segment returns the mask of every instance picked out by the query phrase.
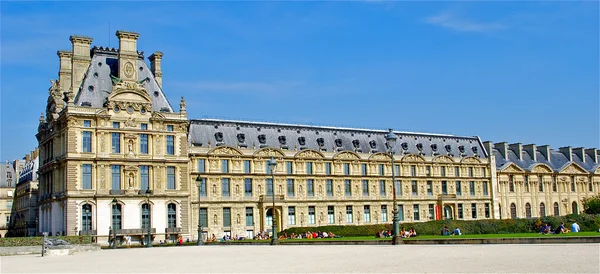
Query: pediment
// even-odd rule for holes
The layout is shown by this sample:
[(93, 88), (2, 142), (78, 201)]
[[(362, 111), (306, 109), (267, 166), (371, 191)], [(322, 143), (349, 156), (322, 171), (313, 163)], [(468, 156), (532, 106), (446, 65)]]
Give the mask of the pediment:
[(464, 157), (461, 161), (461, 163), (468, 164), (478, 164), (482, 161), (475, 157), (470, 156), (468, 157)]
[(374, 154), (369, 157), (369, 160), (380, 161), (387, 161), (385, 162), (391, 161), (391, 157), (387, 153), (379, 152)]
[(452, 163), (456, 162), (450, 157), (445, 155), (440, 155), (433, 158), (432, 162), (441, 163)]
[(357, 154), (351, 151), (341, 151), (333, 156), (333, 159), (342, 159), (355, 160), (359, 160), (360, 158), (361, 157)]
[(308, 158), (317, 159), (324, 158), (324, 155), (321, 153), (317, 151), (309, 149), (304, 149), (306, 150), (301, 150), (300, 152), (296, 153), (295, 158)]
[(546, 165), (544, 164), (536, 164), (531, 170), (532, 172), (539, 173), (552, 173), (552, 169)]
[(510, 164), (501, 170), (503, 172), (521, 173), (522, 173), (525, 171), (516, 165), (512, 163)]
[(227, 146), (221, 146), (213, 149), (208, 152), (209, 155), (219, 155), (236, 156), (240, 156), (244, 154), (236, 148), (231, 147)]
[(254, 156), (261, 157), (274, 157), (278, 158), (285, 157), (285, 154), (280, 150), (275, 148), (271, 148), (267, 147), (268, 148), (263, 148), (259, 150), (254, 153)]
[(575, 163), (571, 163), (560, 171), (559, 173), (578, 174), (587, 174), (587, 172), (585, 170)]
[(426, 161), (425, 158), (419, 155), (411, 154), (405, 155), (407, 156), (402, 157), (401, 161), (404, 162), (424, 162)]

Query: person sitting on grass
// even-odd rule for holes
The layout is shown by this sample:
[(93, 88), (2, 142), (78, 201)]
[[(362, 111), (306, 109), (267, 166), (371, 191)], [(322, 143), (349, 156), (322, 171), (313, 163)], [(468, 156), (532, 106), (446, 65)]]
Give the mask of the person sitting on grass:
[(540, 231), (541, 234), (550, 234), (552, 231), (551, 226), (547, 223), (543, 225)]
[(416, 237), (417, 235), (416, 231), (415, 229), (411, 227), (408, 232), (408, 237)]
[(565, 234), (569, 232), (569, 230), (565, 228), (564, 223), (561, 223), (558, 227), (555, 232), (555, 234)]
[(444, 225), (444, 227), (441, 232), (441, 235), (444, 236), (449, 236), (450, 234), (449, 230), (446, 225), (445, 227)]
[(453, 232), (453, 235), (462, 235), (462, 234), (459, 228), (457, 226)]
[(580, 232), (580, 228), (578, 224), (575, 222), (574, 222), (571, 227), (571, 231), (574, 233)]

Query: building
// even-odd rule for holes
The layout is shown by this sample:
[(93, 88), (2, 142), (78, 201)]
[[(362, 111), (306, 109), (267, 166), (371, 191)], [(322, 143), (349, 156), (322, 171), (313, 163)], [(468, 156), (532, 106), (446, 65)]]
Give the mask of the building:
[(8, 231), (11, 219), (11, 213), (13, 205), (13, 199), (14, 193), (17, 177), (12, 163), (7, 162), (0, 165), (0, 237), (5, 237)]
[[(112, 234), (132, 236), (134, 242), (143, 240), (149, 231), (154, 241), (174, 239), (181, 236), (191, 240), (197, 239), (199, 227), (205, 237), (214, 234), (221, 238), (224, 234), (252, 237), (259, 231), (269, 231), (274, 220), (278, 230), (296, 226), (380, 224), (392, 222), (393, 196), (397, 196), (399, 216), (402, 222), (426, 221), (452, 218), (468, 220), (508, 218), (508, 212), (514, 208), (513, 217), (527, 217), (526, 203), (538, 205), (543, 198), (548, 205), (560, 201), (575, 202), (580, 211), (581, 199), (598, 192), (598, 155), (596, 150), (586, 150), (583, 161), (577, 150), (565, 158), (521, 160), (509, 152), (519, 147), (511, 145), (507, 151), (474, 137), (407, 132), (392, 132), (398, 139), (391, 155), (386, 142), (388, 131), (209, 119), (188, 119), (185, 100), (180, 100), (179, 111), (174, 110), (162, 89), (161, 52), (156, 52), (148, 57), (150, 66), (144, 60), (144, 54), (137, 49), (138, 33), (118, 31), (119, 49), (91, 47), (92, 38), (71, 35), (72, 50), (58, 52), (60, 64), (58, 80), (52, 81), (45, 115), (41, 117), (37, 136), (39, 143), (39, 232), (48, 232), (52, 235), (95, 235), (100, 243), (107, 244)], [(505, 187), (510, 178), (516, 186), (521, 178), (517, 173), (538, 172), (544, 165), (531, 165), (537, 161), (544, 162), (548, 169), (557, 174), (571, 174), (578, 186), (567, 194), (559, 193), (556, 199), (549, 192), (513, 193)], [(279, 164), (272, 175), (266, 161), (272, 158)], [(592, 192), (582, 188), (581, 178), (592, 182)]]
[(16, 186), (12, 210), (12, 216), (11, 223), (9, 228), (10, 236), (34, 236), (37, 234), (38, 210), (38, 184), (37, 173), (39, 165), (39, 152), (37, 149), (26, 155), (25, 159), (23, 169), (19, 172), (18, 182)]

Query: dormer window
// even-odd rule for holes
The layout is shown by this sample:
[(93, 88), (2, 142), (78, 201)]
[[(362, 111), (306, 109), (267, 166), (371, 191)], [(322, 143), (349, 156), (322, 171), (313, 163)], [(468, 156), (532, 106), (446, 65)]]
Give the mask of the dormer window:
[(478, 148), (476, 147), (472, 147), (472, 150), (474, 154), (478, 154)]
[(464, 153), (465, 151), (464, 145), (463, 147), (462, 145), (458, 147), (460, 152), (460, 153)]
[(408, 150), (408, 143), (404, 142), (401, 144), (402, 151), (403, 150), (405, 151)]
[(432, 144), (431, 147), (432, 151), (435, 152), (437, 151), (437, 144)]
[(279, 136), (278, 138), (280, 145), (286, 145), (286, 136)]
[(445, 148), (448, 153), (450, 153), (452, 151), (451, 146), (452, 145), (445, 145)]
[(354, 148), (356, 148), (356, 149), (360, 148), (360, 141), (358, 140), (353, 140), (352, 143)]
[(375, 140), (371, 140), (369, 143), (370, 148), (372, 149), (376, 149), (376, 147), (377, 145)]
[(213, 136), (215, 136), (215, 140), (218, 142), (222, 142), (223, 140), (223, 134), (222, 132), (218, 132)]
[(258, 135), (258, 139), (260, 144), (265, 144), (266, 142), (266, 135), (262, 134), (260, 135)]
[(300, 146), (304, 146), (306, 145), (305, 138), (306, 137), (299, 137), (298, 140)]
[(240, 133), (238, 134), (237, 135), (237, 139), (239, 143), (245, 143), (245, 135), (244, 133)]
[(319, 147), (323, 147), (325, 145), (324, 142), (324, 138), (317, 138), (317, 143)]
[(423, 144), (422, 143), (418, 143), (416, 146), (419, 151), (422, 152), (423, 148)]
[(342, 147), (342, 140), (340, 139), (335, 139), (335, 145), (338, 147)]

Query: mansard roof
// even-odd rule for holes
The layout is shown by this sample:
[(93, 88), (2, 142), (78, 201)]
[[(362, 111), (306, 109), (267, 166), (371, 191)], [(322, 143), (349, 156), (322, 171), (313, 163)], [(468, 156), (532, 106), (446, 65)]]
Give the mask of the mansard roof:
[[(211, 147), (225, 145), (235, 147), (244, 147), (256, 149), (264, 147), (271, 147), (292, 150), (312, 149), (318, 151), (336, 152), (341, 151), (351, 151), (367, 153), (387, 152), (385, 137), (388, 131), (382, 130), (331, 127), (289, 124), (211, 119), (197, 119), (190, 121), (188, 141), (191, 146), (202, 146)], [(395, 147), (395, 155), (412, 154), (418, 154), (429, 156), (450, 154), (455, 157), (461, 157), (472, 156), (486, 158), (487, 154), (478, 137), (463, 137), (448, 135), (406, 132), (395, 131), (398, 138)]]
[[(512, 163), (527, 171), (531, 171), (537, 164), (544, 164), (550, 166), (554, 172), (559, 172), (570, 164), (574, 163), (585, 169), (587, 171), (593, 173), (600, 165), (600, 163), (596, 162), (588, 153), (584, 154), (585, 159), (583, 161), (580, 156), (575, 153), (571, 152), (571, 160), (569, 160), (569, 155), (566, 155), (565, 152), (557, 151), (553, 149), (549, 149), (550, 155), (549, 160), (544, 154), (539, 151), (535, 150), (535, 161), (529, 151), (523, 150), (520, 160), (516, 152), (508, 148), (507, 153), (507, 157), (504, 157), (502, 152), (498, 148), (494, 147), (491, 151), (495, 157), (497, 169), (500, 170), (506, 167)], [(598, 158), (600, 158), (600, 151), (598, 151)]]
[[(96, 108), (102, 108), (113, 87), (111, 76), (118, 77), (119, 62), (118, 55), (118, 50), (114, 49), (94, 47), (91, 51), (91, 62), (75, 97), (74, 104), (78, 106), (86, 106)], [(138, 60), (136, 68), (138, 71), (138, 81), (141, 81), (142, 85), (147, 91), (152, 100), (152, 105), (153, 111), (160, 112), (174, 112), (162, 90), (161, 86), (157, 83), (152, 72), (144, 61), (143, 51), (138, 54)]]

